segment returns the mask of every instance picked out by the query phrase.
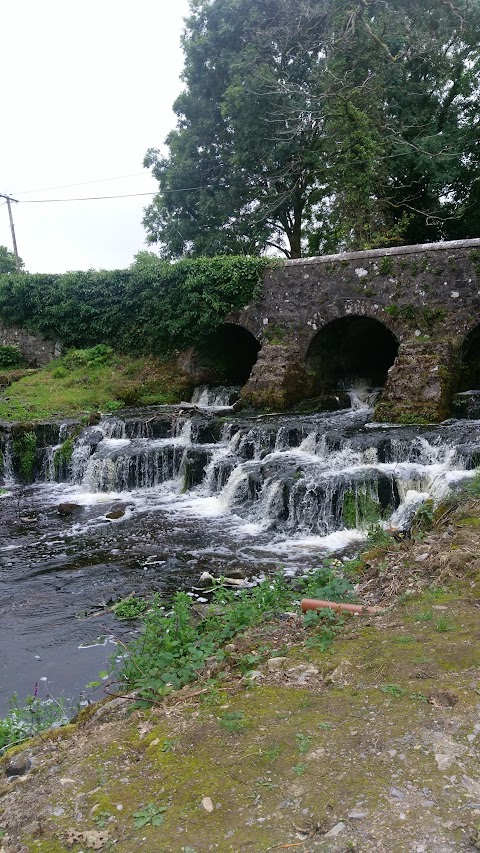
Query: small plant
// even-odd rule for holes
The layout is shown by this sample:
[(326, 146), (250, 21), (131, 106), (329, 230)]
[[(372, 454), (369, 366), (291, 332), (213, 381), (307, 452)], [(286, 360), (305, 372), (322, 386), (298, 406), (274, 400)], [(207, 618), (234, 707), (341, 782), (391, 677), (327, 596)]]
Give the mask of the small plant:
[(120, 619), (131, 620), (137, 619), (144, 614), (148, 606), (147, 602), (132, 595), (120, 601), (113, 605), (112, 610), (116, 618)]
[(447, 632), (455, 630), (455, 626), (451, 620), (446, 616), (439, 616), (435, 621), (434, 626), (436, 631), (443, 633), (443, 632)]
[(418, 611), (415, 615), (415, 620), (418, 622), (428, 622), (432, 621), (433, 617), (433, 612), (430, 608), (425, 610)]
[(6, 716), (0, 719), (0, 751), (17, 744), (49, 728), (67, 724), (68, 718), (63, 701), (55, 699), (49, 695), (43, 699), (38, 696), (38, 689), (36, 684), (34, 695), (26, 698), (22, 704), (15, 693), (10, 700), (10, 708)]
[(389, 256), (384, 256), (381, 260), (379, 266), (379, 272), (383, 275), (390, 275), (393, 270), (393, 259)]
[(228, 733), (237, 733), (246, 728), (246, 722), (242, 711), (234, 711), (232, 712), (226, 713), (219, 718), (219, 723)]
[(381, 692), (392, 696), (396, 698), (400, 698), (400, 697), (404, 696), (406, 691), (398, 685), (394, 684), (386, 684), (380, 687)]
[(154, 803), (150, 803), (133, 814), (134, 820), (134, 828), (139, 829), (145, 826), (150, 825), (157, 827), (161, 826), (164, 822), (165, 818), (165, 813), (168, 809), (168, 806), (158, 806)]
[(160, 748), (161, 752), (166, 753), (168, 753), (174, 751), (177, 741), (174, 739), (165, 738), (162, 743)]
[(417, 638), (413, 636), (405, 635), (401, 635), (393, 638), (393, 642), (400, 645), (405, 645), (417, 642)]
[(275, 743), (270, 746), (264, 749), (263, 753), (265, 757), (272, 761), (277, 759), (279, 757), (281, 750), (281, 746), (277, 743)]
[(292, 767), (292, 769), (295, 774), (299, 776), (303, 775), (308, 768), (308, 764), (306, 763), (298, 763)]
[(32, 480), (34, 472), (37, 443), (37, 438), (35, 432), (28, 431), (14, 437), (12, 443), (12, 448), (14, 456), (19, 460), (19, 469), (22, 480), (28, 482)]
[(103, 829), (107, 824), (113, 816), (109, 811), (99, 811), (94, 813), (93, 820), (98, 829)]
[(309, 751), (310, 745), (313, 737), (305, 735), (301, 731), (295, 735), (297, 744), (297, 748), (300, 753), (305, 753)]
[(410, 698), (414, 700), (420, 701), (424, 703), (427, 703), (428, 701), (427, 697), (421, 692), (414, 692), (410, 694)]

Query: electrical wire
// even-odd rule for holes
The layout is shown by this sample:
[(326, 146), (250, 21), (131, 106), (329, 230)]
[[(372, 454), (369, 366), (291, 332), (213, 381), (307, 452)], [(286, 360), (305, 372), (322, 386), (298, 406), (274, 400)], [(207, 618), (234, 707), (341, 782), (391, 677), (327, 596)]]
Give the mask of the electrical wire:
[(65, 185), (56, 186), (37, 189), (26, 191), (15, 192), (11, 195), (18, 195), (35, 193), (40, 192), (44, 192), (52, 190), (68, 188), (103, 182), (107, 182), (116, 180), (127, 179), (132, 177), (145, 176), (150, 176), (147, 172), (143, 171), (143, 172), (102, 179), (98, 179)]
[(65, 199), (54, 198), (50, 199), (24, 199), (19, 201), (20, 204), (37, 203), (53, 203), (72, 202), (96, 200), (124, 198), (155, 195), (159, 192), (157, 190), (147, 192), (115, 195), (91, 197), (65, 198)]
[[(113, 199), (156, 195), (161, 191), (157, 190), (146, 192), (115, 195), (109, 195), (93, 197), (82, 197), (59, 199), (60, 198), (44, 199), (27, 199), (19, 200), (19, 204), (36, 203), (55, 203), (70, 202)], [(203, 191), (209, 189), (231, 189), (226, 185), (216, 187), (203, 185), (195, 187), (174, 189), (168, 189), (167, 192), (172, 193), (178, 193), (198, 191)]]

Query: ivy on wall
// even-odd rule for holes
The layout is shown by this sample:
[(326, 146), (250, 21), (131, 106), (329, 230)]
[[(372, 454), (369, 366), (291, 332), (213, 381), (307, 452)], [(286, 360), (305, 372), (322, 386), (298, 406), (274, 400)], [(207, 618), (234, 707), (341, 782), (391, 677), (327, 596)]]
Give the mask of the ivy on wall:
[(0, 275), (0, 318), (8, 325), (15, 325), (53, 340), (58, 340), (66, 347), (87, 347), (103, 342), (126, 352), (168, 354), (202, 342), (221, 324), (227, 315), (261, 296), (264, 270), (271, 262), (264, 258), (246, 257), (219, 257), (181, 260), (175, 263), (159, 260), (147, 265), (135, 264), (128, 270), (69, 272), (65, 274), (40, 274)]

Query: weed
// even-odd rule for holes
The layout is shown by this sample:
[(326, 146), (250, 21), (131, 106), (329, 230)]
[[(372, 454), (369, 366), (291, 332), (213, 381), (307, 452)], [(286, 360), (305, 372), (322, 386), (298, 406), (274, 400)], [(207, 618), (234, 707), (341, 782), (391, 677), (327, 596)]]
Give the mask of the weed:
[(379, 272), (383, 275), (390, 275), (393, 270), (393, 259), (388, 256), (384, 256), (381, 260), (379, 264)]
[(0, 368), (10, 368), (19, 366), (23, 361), (23, 359), (20, 351), (16, 346), (2, 345), (0, 348)]
[(241, 731), (246, 728), (246, 722), (242, 711), (234, 711), (226, 713), (219, 718), (219, 723), (228, 733), (236, 733)]
[(158, 806), (154, 803), (150, 803), (146, 806), (133, 814), (134, 820), (134, 825), (135, 829), (140, 829), (147, 825), (158, 827), (162, 825), (165, 819), (165, 813), (168, 809), (168, 806)]
[(103, 829), (107, 824), (113, 816), (110, 812), (106, 811), (99, 811), (94, 813), (93, 820), (96, 825), (98, 829)]
[(455, 626), (453, 622), (446, 616), (439, 616), (435, 621), (434, 626), (436, 631), (443, 633), (443, 632), (447, 632), (455, 630)]
[[(171, 611), (167, 613), (158, 599), (154, 599), (144, 616), (141, 635), (130, 644), (126, 658), (112, 661), (112, 674), (122, 686), (135, 691), (143, 706), (195, 680), (204, 672), (208, 659), (213, 657), (220, 661), (225, 655), (221, 647), (239, 633), (290, 607), (298, 593), (292, 590), (282, 575), (277, 575), (254, 588), (240, 591), (224, 587), (220, 578), (213, 594), (213, 600), (204, 618), (194, 625), (191, 616), (192, 601), (184, 592), (178, 592), (173, 598)], [(309, 596), (321, 597), (339, 601), (351, 596), (353, 588), (351, 581), (338, 573), (330, 564), (325, 564), (302, 581), (302, 592)], [(315, 623), (318, 629), (312, 643), (323, 651), (330, 646), (341, 622), (331, 610), (318, 614), (314, 612), (306, 620), (306, 624)], [(249, 670), (268, 652), (266, 648), (240, 658), (240, 668)], [(206, 700), (216, 704), (215, 688), (211, 688)]]
[(263, 754), (271, 761), (275, 760), (279, 757), (281, 750), (281, 746), (277, 743), (273, 743), (272, 745), (264, 749)]
[(160, 747), (161, 752), (166, 753), (168, 753), (174, 751), (177, 741), (174, 739), (165, 738), (167, 739), (164, 739)]
[[(27, 697), (22, 705), (15, 693), (10, 700), (10, 708), (6, 716), (0, 719), (0, 753), (7, 748), (17, 744), (49, 728), (65, 724), (68, 718), (63, 702), (55, 699), (49, 695), (43, 699), (36, 695)], [(35, 686), (35, 694), (37, 694), (37, 686)]]
[(433, 617), (433, 611), (430, 609), (424, 610), (418, 611), (415, 615), (415, 620), (418, 622), (428, 622), (432, 621)]
[(297, 732), (295, 736), (297, 744), (297, 748), (300, 753), (305, 753), (309, 751), (311, 740), (312, 742), (312, 737), (306, 735), (301, 732)]
[(425, 703), (429, 702), (426, 696), (421, 692), (414, 692), (410, 694), (410, 698), (414, 700), (420, 701)]
[(385, 684), (380, 687), (381, 692), (392, 696), (396, 698), (400, 698), (400, 697), (404, 696), (406, 691), (398, 685), (394, 684)]
[(112, 610), (116, 618), (128, 620), (131, 619), (137, 619), (144, 614), (148, 606), (145, 600), (137, 598), (133, 595), (121, 600), (114, 605), (113, 604)]
[(417, 638), (413, 636), (405, 635), (401, 635), (393, 638), (393, 642), (400, 645), (405, 645), (417, 642)]
[(306, 763), (298, 763), (292, 767), (292, 769), (295, 774), (299, 776), (303, 775), (308, 768), (308, 764)]
[(331, 723), (327, 722), (322, 722), (318, 724), (318, 728), (325, 730), (329, 730), (333, 727)]

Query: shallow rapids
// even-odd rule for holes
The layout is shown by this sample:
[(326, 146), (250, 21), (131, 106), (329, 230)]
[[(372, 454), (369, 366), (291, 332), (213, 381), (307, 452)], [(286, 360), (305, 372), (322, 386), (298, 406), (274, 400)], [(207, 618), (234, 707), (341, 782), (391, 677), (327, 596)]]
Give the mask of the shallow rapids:
[[(314, 566), (328, 553), (338, 552), (366, 537), (370, 524), (403, 527), (425, 498), (438, 499), (465, 477), (471, 476), (480, 459), (480, 421), (453, 421), (434, 427), (396, 427), (369, 423), (370, 411), (364, 408), (309, 416), (236, 417), (231, 411), (232, 390), (228, 388), (220, 399), (202, 391), (193, 407), (119, 412), (81, 430), (75, 421), (38, 428), (34, 485), (21, 486), (9, 427), (3, 429), (3, 495), (0, 499), (0, 714), (14, 690), (24, 697), (46, 678), (53, 695), (77, 696), (115, 650), (113, 635), (127, 639), (132, 628), (118, 623), (104, 607), (134, 592), (140, 596), (196, 587), (201, 573), (260, 575), (280, 568), (292, 575)], [(65, 441), (73, 442), (73, 453), (65, 453)], [(60, 515), (59, 504), (70, 504)]]

